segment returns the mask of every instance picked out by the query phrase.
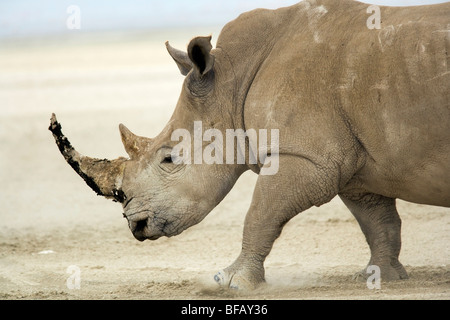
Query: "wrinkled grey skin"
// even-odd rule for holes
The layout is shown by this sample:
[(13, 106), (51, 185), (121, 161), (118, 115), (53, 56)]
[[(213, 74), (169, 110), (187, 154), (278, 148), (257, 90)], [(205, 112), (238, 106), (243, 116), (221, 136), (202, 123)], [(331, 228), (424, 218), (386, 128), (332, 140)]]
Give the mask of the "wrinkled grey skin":
[(244, 14), (224, 27), (214, 50), (208, 37), (193, 38), (186, 53), (175, 49), (167, 43), (167, 49), (186, 78), (173, 116), (160, 135), (153, 139), (135, 136), (121, 124), (120, 131), (130, 159), (100, 160), (85, 157), (76, 152), (60, 131), (61, 127), (54, 116), (50, 128), (64, 157), (97, 193), (121, 202), (131, 230), (138, 240), (175, 236), (203, 219), (226, 195), (243, 172), (251, 170), (258, 174), (262, 164), (224, 165), (176, 165), (169, 160), (171, 150), (179, 141), (171, 141), (171, 133), (178, 128), (188, 129), (193, 137), (193, 121), (202, 121), (204, 129), (280, 129), (279, 170), (277, 174), (259, 176), (245, 221), (241, 253), (235, 262), (214, 277), (220, 285), (235, 288), (253, 288), (264, 281), (264, 261), (285, 224), (294, 216), (312, 206), (319, 206), (339, 195), (357, 219), (370, 247), (371, 253), (369, 264), (380, 266), (382, 280), (405, 279), (408, 275), (399, 260), (401, 222), (394, 203), (397, 198), (417, 203), (450, 207), (450, 107), (449, 102), (450, 74), (448, 70), (450, 3), (428, 6), (402, 8), (381, 7), (381, 30), (369, 30), (366, 25), (368, 5), (352, 1), (303, 1), (295, 6), (274, 10), (257, 10)]

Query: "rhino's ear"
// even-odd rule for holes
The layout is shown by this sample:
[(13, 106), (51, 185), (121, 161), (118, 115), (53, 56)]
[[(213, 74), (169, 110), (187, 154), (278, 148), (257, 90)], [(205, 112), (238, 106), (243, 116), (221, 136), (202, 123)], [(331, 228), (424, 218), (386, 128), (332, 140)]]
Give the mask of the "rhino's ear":
[(181, 73), (185, 76), (189, 73), (193, 66), (193, 65), (187, 53), (177, 49), (171, 47), (168, 41), (167, 40), (165, 44), (169, 53), (176, 63)]
[(188, 55), (194, 66), (194, 68), (199, 75), (202, 76), (208, 73), (213, 68), (214, 64), (214, 57), (211, 53), (212, 48), (211, 41), (211, 36), (206, 37), (197, 37), (191, 40), (188, 46)]

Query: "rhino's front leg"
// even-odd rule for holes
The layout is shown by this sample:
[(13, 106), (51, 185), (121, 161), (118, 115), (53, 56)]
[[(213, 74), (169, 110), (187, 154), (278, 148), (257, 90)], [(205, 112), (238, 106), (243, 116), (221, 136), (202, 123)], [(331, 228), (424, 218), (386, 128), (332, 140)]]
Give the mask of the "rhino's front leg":
[[(253, 289), (259, 284), (265, 280), (265, 275), (263, 263), (265, 259), (270, 252), (274, 242), (279, 235), (285, 222), (291, 218), (295, 214), (285, 212), (272, 207), (264, 207), (265, 200), (261, 198), (260, 192), (256, 192), (250, 209), (247, 214), (244, 225), (242, 249), (239, 256), (232, 265), (216, 274), (214, 278), (220, 285), (236, 289)], [(263, 189), (257, 184), (257, 190)]]
[(265, 280), (264, 261), (270, 252), (274, 242), (280, 234), (284, 225), (298, 213), (307, 209), (313, 205), (319, 205), (332, 199), (335, 194), (332, 181), (327, 181), (313, 163), (303, 158), (291, 156), (280, 156), (280, 171), (274, 176), (259, 176), (255, 189), (251, 205), (246, 217), (244, 225), (242, 249), (239, 256), (232, 265), (216, 274), (214, 278), (220, 285), (236, 289), (253, 289)]

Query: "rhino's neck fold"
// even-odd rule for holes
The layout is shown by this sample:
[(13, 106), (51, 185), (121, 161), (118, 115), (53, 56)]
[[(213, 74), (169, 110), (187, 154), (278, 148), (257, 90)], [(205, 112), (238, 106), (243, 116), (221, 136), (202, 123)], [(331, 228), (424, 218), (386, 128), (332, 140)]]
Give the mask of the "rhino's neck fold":
[(289, 23), (289, 18), (286, 22), (288, 11), (277, 10), (278, 14), (273, 10), (258, 9), (241, 15), (235, 20), (227, 24), (223, 29), (217, 42), (217, 49), (221, 50), (228, 60), (231, 65), (235, 75), (234, 102), (235, 128), (241, 128), (245, 130), (245, 126), (244, 111), (247, 95), (261, 67), (279, 38), (278, 36)]

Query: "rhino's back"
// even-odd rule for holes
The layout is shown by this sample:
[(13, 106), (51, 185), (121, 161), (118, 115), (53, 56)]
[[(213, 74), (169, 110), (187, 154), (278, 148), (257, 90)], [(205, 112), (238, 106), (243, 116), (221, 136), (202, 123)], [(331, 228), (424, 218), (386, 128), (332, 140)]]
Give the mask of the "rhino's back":
[[(369, 5), (352, 1), (310, 1), (271, 12), (254, 12), (251, 20), (259, 13), (266, 27), (272, 26), (272, 30), (262, 30), (265, 40), (257, 51), (263, 58), (257, 68), (245, 101), (246, 128), (279, 128), (287, 153), (322, 153), (325, 157), (341, 148), (349, 132), (342, 132), (337, 119), (344, 115), (352, 130), (367, 152), (367, 164), (358, 177), (360, 183), (374, 192), (411, 201), (450, 206), (450, 113), (449, 98), (450, 78), (448, 66), (450, 3), (417, 7), (381, 7), (381, 29), (368, 29), (367, 21), (371, 14), (366, 11)], [(252, 30), (251, 24), (245, 27)]]
[(448, 53), (450, 48), (450, 2), (440, 5), (405, 8), (382, 8), (381, 13), (383, 22), (381, 30), (371, 30), (354, 38), (353, 43), (356, 48), (360, 43), (360, 52), (347, 56), (344, 70), (347, 72), (346, 82), (342, 81), (341, 103), (349, 118), (355, 134), (363, 145), (368, 155), (366, 165), (357, 178), (370, 191), (392, 197), (420, 203), (450, 206), (450, 78)]

